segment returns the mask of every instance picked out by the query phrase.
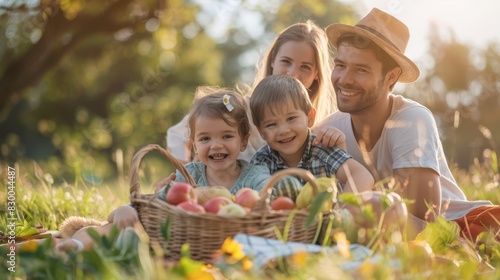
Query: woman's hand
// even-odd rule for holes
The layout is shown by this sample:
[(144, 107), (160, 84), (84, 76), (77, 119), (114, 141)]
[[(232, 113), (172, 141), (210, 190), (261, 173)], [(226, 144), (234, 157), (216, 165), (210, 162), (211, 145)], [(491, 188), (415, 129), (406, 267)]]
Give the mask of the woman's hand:
[(171, 173), (168, 177), (164, 179), (157, 183), (155, 189), (155, 193), (159, 191), (160, 189), (169, 184), (176, 179), (176, 177), (175, 173)]
[(320, 126), (313, 129), (313, 133), (315, 133), (316, 137), (312, 143), (315, 147), (321, 143), (325, 147), (337, 147), (343, 150), (346, 150), (346, 145), (345, 141), (346, 141), (345, 135), (338, 129), (334, 127), (323, 125), (325, 126)]
[(112, 212), (108, 218), (108, 222), (115, 224), (121, 229), (128, 227), (132, 227), (137, 223), (139, 222), (139, 219), (137, 211), (131, 206), (129, 205), (125, 205), (116, 209)]

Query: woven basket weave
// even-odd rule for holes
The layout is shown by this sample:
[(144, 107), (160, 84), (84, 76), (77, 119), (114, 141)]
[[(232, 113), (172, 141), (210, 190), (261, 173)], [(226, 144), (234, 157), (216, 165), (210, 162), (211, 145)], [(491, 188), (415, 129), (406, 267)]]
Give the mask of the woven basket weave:
[[(158, 145), (152, 144), (141, 148), (133, 157), (129, 173), (130, 181), (130, 199), (133, 206), (137, 211), (141, 222), (149, 236), (151, 242), (159, 243), (162, 247), (167, 249), (166, 258), (170, 260), (180, 260), (180, 249), (183, 244), (189, 243), (191, 255), (193, 259), (211, 263), (213, 253), (220, 248), (226, 238), (231, 237), (238, 233), (242, 233), (269, 238), (277, 238), (276, 231), (283, 235), (287, 223), (288, 236), (286, 240), (291, 241), (310, 243), (314, 241), (315, 237), (319, 231), (317, 218), (310, 226), (306, 227), (305, 222), (308, 215), (307, 211), (287, 210), (274, 211), (270, 209), (267, 198), (274, 184), (284, 177), (289, 176), (298, 176), (310, 182), (313, 187), (313, 191), (317, 193), (317, 186), (313, 175), (307, 170), (292, 168), (275, 173), (269, 180), (260, 194), (261, 198), (252, 211), (241, 217), (223, 216), (207, 213), (202, 214), (189, 212), (167, 203), (154, 194), (141, 194), (138, 178), (138, 174), (141, 158), (151, 151), (159, 152), (172, 163), (175, 168), (181, 172), (189, 184), (196, 186), (194, 181), (183, 165), (179, 162), (164, 149)], [(160, 224), (164, 223), (170, 218), (170, 239), (166, 242), (161, 231)]]

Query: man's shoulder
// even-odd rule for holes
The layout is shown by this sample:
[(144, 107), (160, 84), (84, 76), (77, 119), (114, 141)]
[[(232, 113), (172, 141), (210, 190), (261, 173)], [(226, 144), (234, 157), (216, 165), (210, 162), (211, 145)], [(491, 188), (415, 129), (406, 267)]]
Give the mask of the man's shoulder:
[(345, 133), (345, 131), (347, 131), (351, 125), (351, 118), (349, 113), (345, 113), (340, 111), (336, 111), (314, 126), (318, 127), (322, 127), (326, 126), (330, 127), (334, 127)]
[(323, 123), (333, 123), (345, 121), (350, 119), (350, 115), (349, 113), (345, 113), (340, 111), (336, 111), (324, 119)]
[(395, 109), (393, 114), (393, 118), (401, 119), (405, 119), (411, 121), (421, 121), (426, 119), (430, 121), (434, 119), (432, 112), (428, 108), (421, 104), (413, 100), (398, 95), (394, 97)]
[(400, 95), (394, 95), (395, 111), (403, 112), (412, 111), (412, 112), (417, 111), (424, 111), (430, 113), (432, 112), (426, 107), (420, 103), (414, 100), (405, 97)]

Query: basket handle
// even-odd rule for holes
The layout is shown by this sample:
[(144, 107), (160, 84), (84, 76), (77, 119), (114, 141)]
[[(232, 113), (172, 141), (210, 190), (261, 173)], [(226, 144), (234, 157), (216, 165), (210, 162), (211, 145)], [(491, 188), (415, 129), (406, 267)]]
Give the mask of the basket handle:
[(193, 186), (195, 186), (195, 182), (185, 167), (173, 156), (166, 150), (157, 144), (150, 144), (137, 151), (133, 156), (131, 165), (129, 170), (130, 186), (130, 194), (132, 197), (135, 193), (139, 194), (140, 192), (139, 178), (138, 174), (140, 164), (143, 157), (148, 153), (152, 151), (158, 152), (171, 162), (176, 169), (186, 178), (187, 182)]
[(287, 168), (274, 173), (263, 188), (260, 193), (260, 197), (262, 201), (265, 201), (271, 192), (271, 190), (277, 182), (283, 178), (289, 176), (297, 176), (309, 182), (312, 186), (313, 195), (316, 196), (318, 193), (318, 187), (314, 175), (309, 171), (305, 169), (299, 168)]

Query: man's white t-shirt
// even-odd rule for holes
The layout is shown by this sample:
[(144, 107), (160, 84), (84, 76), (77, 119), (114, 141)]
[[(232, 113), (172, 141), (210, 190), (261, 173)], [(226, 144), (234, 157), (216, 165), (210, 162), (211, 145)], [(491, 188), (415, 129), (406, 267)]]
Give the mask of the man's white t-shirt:
[(445, 157), (435, 121), (431, 112), (427, 108), (416, 102), (397, 95), (391, 95), (393, 102), (391, 114), (386, 122), (380, 138), (371, 151), (363, 153), (356, 140), (352, 128), (350, 115), (347, 113), (337, 112), (328, 117), (323, 123), (336, 127), (345, 134), (347, 151), (356, 160), (363, 164), (372, 174), (376, 182), (393, 176), (393, 169), (406, 168), (430, 168), (436, 171), (439, 175), (442, 191), (442, 205), (445, 218), (449, 220), (454, 220), (462, 217), (474, 208), (484, 205), (491, 205), (490, 201), (468, 201), (464, 193), (458, 186), (450, 171)]

